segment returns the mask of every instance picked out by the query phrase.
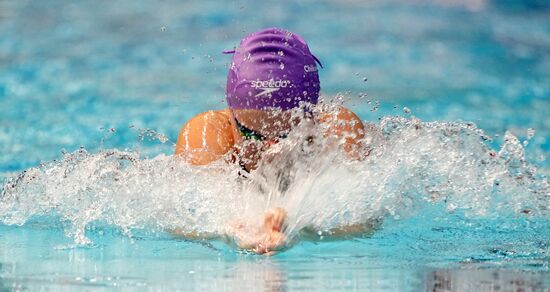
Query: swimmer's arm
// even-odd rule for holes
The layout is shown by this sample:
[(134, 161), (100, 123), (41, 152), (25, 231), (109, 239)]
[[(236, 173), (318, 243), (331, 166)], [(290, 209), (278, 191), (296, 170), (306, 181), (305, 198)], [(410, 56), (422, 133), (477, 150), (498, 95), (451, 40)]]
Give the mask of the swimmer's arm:
[(381, 225), (382, 221), (378, 219), (372, 219), (365, 223), (360, 223), (334, 228), (328, 230), (322, 231), (318, 231), (313, 228), (307, 228), (302, 231), (302, 237), (304, 237), (313, 240), (334, 240), (351, 238), (368, 236), (373, 234), (379, 227)]
[(365, 126), (356, 114), (344, 107), (340, 107), (338, 111), (334, 113), (322, 113), (320, 117), (320, 122), (328, 124), (326, 135), (333, 135), (337, 137), (345, 139), (343, 148), (350, 158), (358, 160), (362, 159), (369, 153), (365, 151), (362, 141), (365, 137), (366, 131)]
[(341, 238), (363, 236), (373, 234), (376, 229), (378, 225), (372, 222), (360, 224), (354, 224), (342, 227), (330, 229), (327, 233), (332, 237), (337, 238)]
[(215, 234), (193, 231), (189, 232), (182, 230), (184, 229), (177, 228), (175, 229), (167, 231), (172, 235), (176, 237), (179, 237), (184, 238), (190, 240), (212, 240), (221, 237)]
[(226, 115), (218, 111), (209, 111), (198, 115), (191, 119), (183, 126), (178, 136), (176, 146), (175, 155), (184, 157), (190, 163), (194, 165), (205, 165), (219, 159), (228, 153), (232, 148), (235, 143), (230, 122)]

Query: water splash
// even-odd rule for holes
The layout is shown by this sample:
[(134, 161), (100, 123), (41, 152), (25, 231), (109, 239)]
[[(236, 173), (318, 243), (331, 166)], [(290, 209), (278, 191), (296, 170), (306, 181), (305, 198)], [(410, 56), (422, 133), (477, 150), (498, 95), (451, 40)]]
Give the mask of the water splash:
[(334, 228), (379, 221), (389, 216), (398, 219), (414, 215), (423, 204), (441, 205), (449, 213), (459, 212), (471, 217), (542, 217), (548, 219), (550, 212), (550, 185), (547, 178), (538, 174), (536, 168), (526, 161), (523, 146), (515, 136), (507, 132), (501, 149), (497, 152), (487, 145), (488, 137), (472, 123), (423, 122), (414, 118), (386, 117), (377, 124), (368, 124), (368, 135), (364, 142), (371, 154), (362, 161), (348, 161), (339, 149), (342, 141), (320, 137), (320, 126), (303, 126), (292, 132), (289, 137), (268, 150), (256, 171), (244, 175), (238, 165), (220, 162), (207, 166), (192, 166), (170, 155), (160, 155), (154, 158), (141, 158), (138, 153), (116, 150), (104, 150), (98, 153), (89, 153), (84, 149), (63, 155), (62, 159), (39, 165), (6, 180), (0, 198), (0, 223), (21, 225), (36, 217), (52, 216), (64, 224), (66, 233), (80, 244), (87, 244), (86, 228), (98, 222), (114, 226), (130, 236), (135, 229), (146, 229), (164, 232), (178, 229), (183, 232), (224, 236), (231, 222), (242, 221), (260, 225), (261, 215), (268, 209), (282, 206), (288, 213), (286, 233), (291, 240), (299, 240), (301, 231), (307, 229), (325, 237)]

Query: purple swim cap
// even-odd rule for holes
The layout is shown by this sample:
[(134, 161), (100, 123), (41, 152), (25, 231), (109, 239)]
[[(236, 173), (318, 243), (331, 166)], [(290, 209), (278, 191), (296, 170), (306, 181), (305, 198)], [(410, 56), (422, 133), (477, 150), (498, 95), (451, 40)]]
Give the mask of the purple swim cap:
[(228, 105), (231, 109), (276, 109), (287, 110), (299, 107), (301, 102), (316, 104), (318, 100), (320, 85), (316, 61), (322, 67), (321, 63), (310, 51), (305, 41), (299, 36), (286, 30), (278, 28), (269, 28), (248, 35), (242, 40), (236, 50), (224, 53), (234, 53), (227, 80), (226, 91), (226, 97)]

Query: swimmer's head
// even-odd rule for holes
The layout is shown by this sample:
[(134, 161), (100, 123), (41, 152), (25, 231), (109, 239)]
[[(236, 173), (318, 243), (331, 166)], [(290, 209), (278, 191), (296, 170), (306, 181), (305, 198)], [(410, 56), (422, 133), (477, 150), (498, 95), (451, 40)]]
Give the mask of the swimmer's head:
[(305, 41), (299, 36), (286, 30), (278, 28), (269, 28), (250, 34), (244, 38), (236, 49), (226, 53), (234, 53), (227, 80), (226, 97), (229, 108), (233, 111), (238, 110), (274, 110), (285, 111), (317, 104), (320, 87), (317, 64), (318, 60), (310, 51)]

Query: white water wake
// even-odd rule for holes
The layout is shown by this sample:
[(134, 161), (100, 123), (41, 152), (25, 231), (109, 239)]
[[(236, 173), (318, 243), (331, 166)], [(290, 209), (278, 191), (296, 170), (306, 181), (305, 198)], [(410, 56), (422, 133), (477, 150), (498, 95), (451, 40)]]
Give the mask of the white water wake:
[(241, 175), (239, 166), (221, 162), (206, 166), (191, 166), (171, 155), (161, 155), (150, 159), (140, 158), (138, 153), (112, 149), (90, 154), (84, 149), (64, 155), (62, 159), (31, 168), (5, 181), (0, 199), (0, 223), (21, 225), (38, 216), (54, 216), (64, 224), (66, 233), (80, 244), (90, 243), (85, 229), (96, 222), (114, 226), (130, 236), (133, 229), (174, 230), (222, 235), (226, 233), (228, 224), (237, 220), (259, 224), (263, 211), (275, 207), (283, 207), (288, 213), (286, 234), (293, 238), (304, 228), (320, 231), (382, 219), (387, 216), (398, 218), (409, 216), (420, 203), (430, 202), (442, 204), (448, 212), (462, 211), (468, 216), (484, 217), (513, 216), (550, 217), (550, 186), (548, 179), (536, 173), (536, 168), (526, 161), (522, 144), (511, 133), (506, 133), (504, 143), (499, 151), (492, 150), (485, 142), (488, 138), (472, 124), (433, 122), (429, 123), (398, 117), (386, 117), (378, 124), (369, 124), (369, 135), (365, 142), (371, 153), (364, 161), (350, 162), (337, 149), (339, 143), (304, 143), (306, 137), (316, 129), (301, 129), (268, 151), (266, 158), (252, 174)]

